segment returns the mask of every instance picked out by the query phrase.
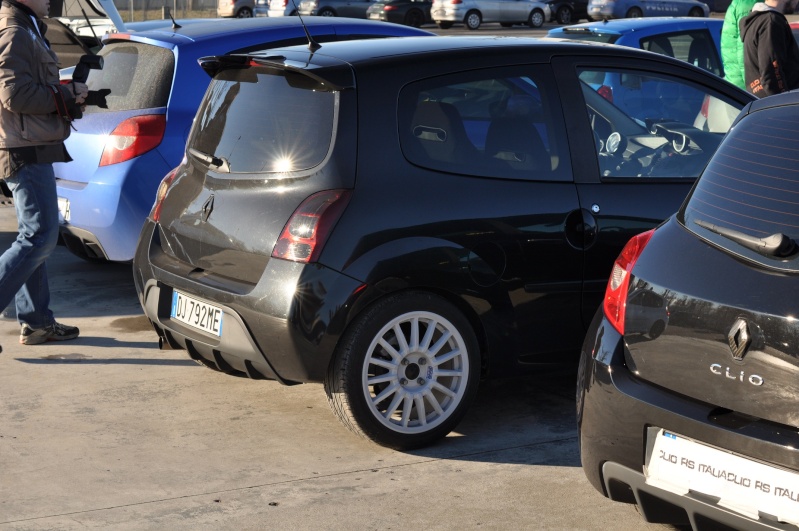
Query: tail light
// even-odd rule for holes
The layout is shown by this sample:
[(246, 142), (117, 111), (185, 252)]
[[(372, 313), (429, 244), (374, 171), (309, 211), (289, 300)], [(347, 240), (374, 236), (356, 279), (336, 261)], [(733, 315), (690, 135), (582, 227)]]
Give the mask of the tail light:
[(272, 251), (272, 257), (304, 263), (311, 263), (316, 261), (321, 253), (324, 244), (332, 229), (345, 209), (350, 197), (350, 192), (346, 190), (329, 190), (317, 193), (305, 199), (290, 217)]
[(169, 188), (176, 177), (178, 168), (175, 168), (162, 179), (156, 194), (155, 202), (152, 209), (151, 215), (152, 221), (159, 222), (163, 202)]
[(628, 241), (615, 262), (607, 286), (603, 306), (604, 313), (609, 322), (620, 334), (624, 334), (625, 314), (631, 272), (637, 260), (652, 237), (654, 229), (635, 236)]
[(389, 11), (399, 9), (395, 6), (391, 5), (385, 5), (383, 8), (384, 11)]
[(105, 166), (122, 162), (135, 158), (157, 147), (162, 141), (166, 125), (165, 115), (143, 115), (130, 118), (120, 123), (108, 136), (101, 157), (99, 166)]
[(613, 91), (611, 87), (606, 85), (602, 85), (597, 91), (597, 93), (608, 101), (612, 103), (613, 101)]
[(451, 0), (451, 4), (453, 5), (462, 4), (463, 2), (463, 0)]

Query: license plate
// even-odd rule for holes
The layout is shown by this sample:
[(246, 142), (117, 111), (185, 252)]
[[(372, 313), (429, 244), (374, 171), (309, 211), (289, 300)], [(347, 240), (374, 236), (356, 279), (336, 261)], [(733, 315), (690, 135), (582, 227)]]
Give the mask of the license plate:
[(370, 13), (369, 16), (370, 19), (380, 19), (380, 14), (378, 13)]
[(174, 289), (173, 293), (170, 317), (187, 325), (194, 328), (217, 336), (221, 336), (223, 313), (221, 309), (212, 305), (189, 296)]
[(778, 517), (781, 522), (799, 525), (799, 474), (759, 462), (709, 446), (661, 429), (650, 431), (650, 439), (655, 434), (651, 453), (648, 458), (645, 473), (648, 484), (682, 495), (691, 491), (720, 498), (719, 505), (757, 520), (759, 511)]
[(58, 197), (57, 200), (59, 215), (59, 220), (61, 223), (70, 221), (70, 204), (69, 199), (60, 197)]
[(445, 15), (445, 10), (441, 9), (433, 12), (434, 15), (441, 16)]

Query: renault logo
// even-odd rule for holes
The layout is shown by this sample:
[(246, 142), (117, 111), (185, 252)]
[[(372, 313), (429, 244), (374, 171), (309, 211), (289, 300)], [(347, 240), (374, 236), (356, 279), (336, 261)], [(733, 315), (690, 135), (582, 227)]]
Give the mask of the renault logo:
[(729, 346), (731, 350), (733, 358), (737, 361), (742, 361), (752, 341), (752, 339), (747, 322), (744, 319), (738, 318), (730, 330), (727, 337)]
[(201, 220), (206, 223), (213, 209), (214, 201), (214, 195), (212, 194), (205, 202), (202, 207), (201, 212)]

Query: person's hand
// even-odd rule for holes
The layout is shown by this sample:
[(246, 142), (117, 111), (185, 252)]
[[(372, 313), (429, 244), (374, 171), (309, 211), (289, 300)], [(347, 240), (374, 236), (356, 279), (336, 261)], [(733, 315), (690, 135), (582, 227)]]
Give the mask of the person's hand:
[(86, 84), (78, 82), (72, 82), (71, 85), (74, 97), (77, 104), (83, 104), (88, 94), (88, 88)]

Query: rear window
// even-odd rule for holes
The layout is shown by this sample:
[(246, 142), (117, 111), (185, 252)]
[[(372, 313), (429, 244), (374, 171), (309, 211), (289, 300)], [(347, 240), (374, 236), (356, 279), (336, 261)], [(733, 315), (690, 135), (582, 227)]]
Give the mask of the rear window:
[(85, 113), (135, 110), (162, 107), (167, 105), (173, 78), (174, 66), (174, 56), (170, 50), (155, 46), (132, 42), (109, 43), (98, 53), (103, 57), (104, 65), (102, 70), (91, 70), (87, 82), (90, 91), (104, 91), (107, 108), (87, 105)]
[(590, 31), (586, 31), (574, 29), (572, 30), (566, 29), (561, 33), (557, 34), (557, 38), (561, 38), (575, 40), (613, 44), (619, 39), (620, 35), (616, 34)]
[[(739, 245), (707, 228), (710, 224), (758, 238), (762, 238), (781, 233), (799, 241), (799, 149), (795, 140), (799, 137), (799, 107), (783, 107), (756, 112), (746, 117), (731, 130), (702, 175), (680, 214), (682, 222), (699, 235), (725, 248), (735, 249), (736, 253), (762, 262), (764, 257)], [(798, 269), (799, 265), (791, 265), (790, 269)]]
[(194, 127), (188, 142), (189, 152), (226, 171), (233, 173), (302, 171), (319, 165), (326, 157), (331, 145), (338, 108), (338, 93), (329, 91), (328, 87), (303, 74), (264, 67), (223, 70), (212, 82), (196, 115)]

